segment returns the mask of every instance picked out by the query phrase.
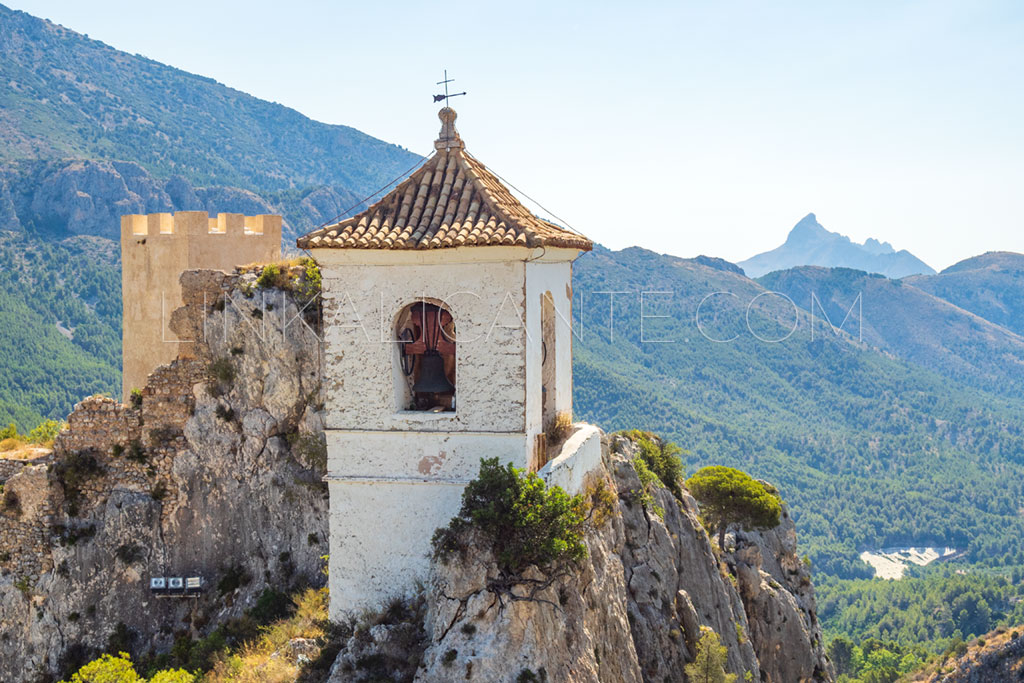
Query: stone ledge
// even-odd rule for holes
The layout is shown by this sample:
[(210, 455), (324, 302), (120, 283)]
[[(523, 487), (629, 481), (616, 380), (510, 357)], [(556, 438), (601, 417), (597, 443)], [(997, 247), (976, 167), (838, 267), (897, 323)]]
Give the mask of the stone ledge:
[(562, 445), (557, 455), (546, 463), (537, 473), (550, 485), (558, 485), (571, 495), (575, 495), (583, 491), (588, 474), (602, 467), (601, 436), (602, 432), (597, 426), (578, 422), (574, 427), (574, 432)]

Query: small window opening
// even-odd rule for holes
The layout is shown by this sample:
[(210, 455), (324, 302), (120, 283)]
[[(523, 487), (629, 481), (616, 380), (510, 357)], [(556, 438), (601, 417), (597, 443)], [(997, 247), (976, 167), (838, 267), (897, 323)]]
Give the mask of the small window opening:
[(542, 419), (542, 426), (545, 431), (550, 427), (556, 416), (556, 389), (557, 375), (555, 345), (555, 312), (553, 298), (550, 292), (545, 292), (541, 297), (541, 353)]
[(455, 410), (456, 378), (455, 374), (456, 364), (455, 325), (451, 313), (441, 306), (425, 301), (419, 301), (405, 308), (399, 316), (396, 325), (400, 366), (403, 380), (399, 382), (398, 402), (401, 409), (417, 411), (448, 412)]

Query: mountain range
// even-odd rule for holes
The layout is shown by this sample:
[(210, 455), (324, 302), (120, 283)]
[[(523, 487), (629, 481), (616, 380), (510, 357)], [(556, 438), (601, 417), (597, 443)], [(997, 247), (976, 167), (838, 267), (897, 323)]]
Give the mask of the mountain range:
[[(253, 211), (283, 213), (287, 237), (332, 218), (417, 164), (419, 156), (348, 127), (318, 123), (289, 108), (261, 100), (206, 78), (121, 51), (60, 26), (0, 5), (0, 71), (5, 81), (0, 93), (0, 161), (6, 162), (0, 180), (0, 229), (22, 228), (38, 232), (113, 235), (117, 229), (116, 213), (186, 210)], [(106, 207), (113, 207), (115, 215), (104, 214)]]
[[(1000, 567), (1024, 564), (1024, 377), (1024, 255), (997, 253), (970, 258), (937, 274), (911, 255), (872, 240), (861, 246), (822, 228), (812, 213), (795, 227), (784, 246), (738, 265), (711, 257), (683, 259), (635, 248), (613, 251), (599, 247), (576, 262), (575, 402), (578, 416), (610, 429), (641, 427), (665, 434), (687, 449), (687, 469), (714, 462), (735, 465), (776, 484), (790, 503), (807, 553), (819, 572), (850, 577), (871, 573), (856, 556), (861, 549), (908, 544), (951, 545), (964, 550), (969, 561)], [(26, 430), (44, 417), (63, 418), (77, 400), (91, 393), (119, 390), (121, 290), (116, 219), (122, 213), (192, 209), (284, 213), (291, 236), (341, 212), (416, 164), (417, 156), (343, 126), (328, 126), (203, 78), (124, 53), (42, 20), (0, 6), (0, 70), (10, 87), (0, 92), (0, 276), (0, 416)]]
[(750, 277), (759, 277), (770, 272), (806, 265), (852, 268), (895, 278), (918, 274), (934, 274), (935, 270), (906, 250), (896, 251), (889, 243), (870, 238), (863, 244), (854, 243), (848, 237), (827, 230), (818, 221), (814, 213), (809, 213), (794, 226), (783, 245), (773, 250), (756, 255), (738, 264)]

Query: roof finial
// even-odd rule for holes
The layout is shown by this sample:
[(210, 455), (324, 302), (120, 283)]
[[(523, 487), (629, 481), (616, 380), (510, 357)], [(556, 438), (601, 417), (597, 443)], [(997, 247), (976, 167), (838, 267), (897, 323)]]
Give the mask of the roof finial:
[(455, 126), (455, 121), (457, 117), (455, 110), (449, 107), (444, 107), (438, 112), (438, 116), (442, 123), (438, 138), (435, 142), (435, 149), (440, 150), (445, 150), (453, 148), (463, 148), (464, 144), (461, 139)]
[(449, 105), (450, 97), (465, 95), (466, 92), (448, 94), (448, 83), (454, 82), (454, 79), (448, 79), (446, 70), (444, 70), (444, 80), (436, 83), (439, 85), (443, 84), (445, 88), (444, 94), (434, 95), (434, 103), (445, 100), (445, 105), (438, 113), (442, 126), (438, 138), (435, 142), (435, 149), (443, 149), (460, 148), (464, 146), (455, 127), (456, 113)]

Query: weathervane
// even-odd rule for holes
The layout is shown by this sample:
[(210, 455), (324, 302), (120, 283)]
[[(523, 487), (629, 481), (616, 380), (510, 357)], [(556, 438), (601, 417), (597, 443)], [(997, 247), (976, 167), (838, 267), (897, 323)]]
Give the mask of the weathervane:
[(433, 100), (435, 103), (444, 100), (446, 108), (448, 105), (448, 99), (455, 96), (466, 95), (467, 93), (465, 92), (449, 94), (448, 89), (448, 84), (455, 81), (447, 77), (447, 71), (444, 69), (444, 80), (436, 83), (438, 85), (444, 85), (445, 90), (444, 94), (438, 94), (433, 96)]

